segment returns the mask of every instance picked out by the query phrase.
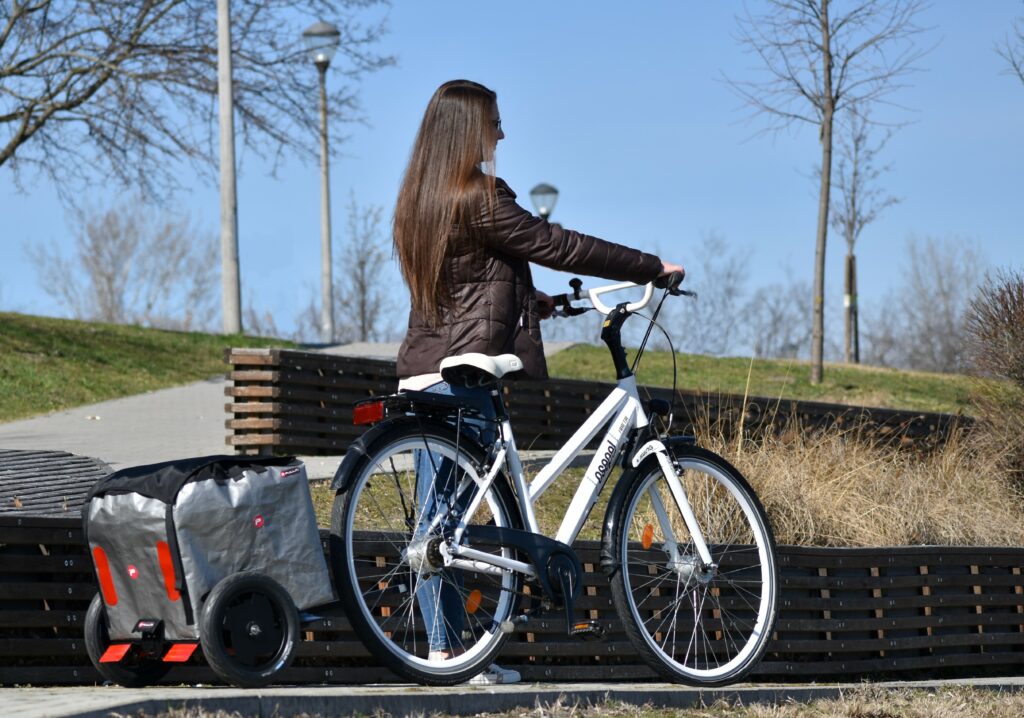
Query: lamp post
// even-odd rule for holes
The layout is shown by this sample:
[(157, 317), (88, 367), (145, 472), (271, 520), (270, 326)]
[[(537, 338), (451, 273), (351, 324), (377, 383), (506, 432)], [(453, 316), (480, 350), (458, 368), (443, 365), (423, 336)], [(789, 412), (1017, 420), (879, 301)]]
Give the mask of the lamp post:
[(540, 183), (530, 190), (530, 196), (538, 215), (543, 219), (547, 221), (557, 201), (558, 195), (558, 190), (551, 185), (544, 183)]
[(224, 334), (237, 334), (242, 332), (239, 264), (235, 148), (234, 135), (230, 11), (230, 0), (217, 0), (218, 57), (218, 102), (220, 157), (220, 226), (222, 277), (222, 326)]
[(309, 57), (319, 72), (319, 103), (321, 124), (320, 133), (321, 159), (321, 248), (322, 260), (321, 275), (322, 291), (321, 340), (325, 343), (330, 343), (334, 337), (330, 207), (326, 77), (326, 71), (340, 43), (340, 33), (334, 25), (319, 20), (302, 33)]

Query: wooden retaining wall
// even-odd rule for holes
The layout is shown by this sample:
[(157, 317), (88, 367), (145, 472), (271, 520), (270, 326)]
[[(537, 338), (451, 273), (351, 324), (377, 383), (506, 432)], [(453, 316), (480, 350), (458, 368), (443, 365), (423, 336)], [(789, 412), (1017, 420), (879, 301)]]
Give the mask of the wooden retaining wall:
[[(1024, 549), (924, 547), (856, 549), (781, 547), (780, 613), (773, 642), (753, 679), (780, 678), (837, 680), (879, 675), (915, 677), (940, 674), (974, 675), (1018, 670), (1024, 659)], [(73, 519), (0, 516), (0, 684), (90, 684), (99, 680), (86, 655), (82, 633), (85, 611), (96, 589), (79, 522)], [(586, 541), (577, 546), (586, 570), (585, 587), (577, 607), (580, 617), (602, 620), (610, 631), (606, 642), (587, 642), (565, 638), (563, 624), (555, 617), (533, 621), (507, 644), (500, 663), (517, 668), (528, 681), (640, 679), (654, 676), (633, 651), (613, 610), (609, 587), (599, 568), (596, 543)], [(308, 627), (293, 666), (281, 676), (282, 682), (356, 684), (396, 680), (390, 673), (373, 662), (344, 619), (328, 619)], [(172, 670), (166, 683), (216, 682), (198, 654), (190, 663)]]
[[(226, 442), (242, 453), (341, 454), (364, 429), (351, 424), (352, 406), (358, 400), (395, 391), (395, 365), (391, 361), (346, 357), (282, 349), (231, 349), (225, 359), (231, 365)], [(683, 415), (676, 417), (676, 427), (683, 431), (694, 422), (720, 423), (727, 431), (741, 421), (748, 432), (801, 430), (812, 431), (828, 427), (860, 426), (863, 437), (926, 446), (943, 441), (955, 427), (969, 425), (970, 419), (956, 415), (858, 407), (828, 403), (752, 397), (679, 391), (675, 400)], [(505, 383), (507, 399), (520, 449), (558, 449), (608, 394), (612, 387), (609, 383), (554, 379), (542, 382), (516, 381)], [(641, 386), (641, 397), (672, 400), (672, 390)]]

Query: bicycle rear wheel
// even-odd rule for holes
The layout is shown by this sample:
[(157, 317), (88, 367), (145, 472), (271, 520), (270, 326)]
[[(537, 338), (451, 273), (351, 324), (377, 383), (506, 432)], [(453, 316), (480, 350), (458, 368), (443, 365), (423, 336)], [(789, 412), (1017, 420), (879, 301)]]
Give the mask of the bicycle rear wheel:
[(611, 581), (614, 601), (631, 641), (650, 666), (670, 680), (697, 685), (720, 685), (740, 680), (753, 668), (767, 647), (775, 620), (778, 586), (774, 538), (760, 502), (738, 471), (717, 455), (695, 446), (673, 449), (675, 467), (712, 556), (711, 566), (704, 566), (655, 456), (643, 461), (613, 523), (612, 549), (620, 564)]
[[(442, 534), (447, 516), (464, 510), (480, 486), (472, 479), (484, 461), (482, 449), (446, 425), (421, 422), (399, 422), (370, 443), (363, 458), (352, 471), (348, 490), (336, 495), (332, 519), (331, 555), (335, 581), (353, 627), (371, 652), (398, 675), (423, 684), (448, 685), (466, 681), (493, 662), (508, 636), (499, 627), (516, 609), (521, 583), (519, 575), (507, 570), (469, 570), (444, 565)], [(503, 475), (499, 475), (484, 495), (470, 524), (487, 524), (520, 529), (518, 507)], [(491, 549), (491, 553), (515, 559), (511, 548)], [(437, 655), (438, 642), (447, 647), (447, 656)]]

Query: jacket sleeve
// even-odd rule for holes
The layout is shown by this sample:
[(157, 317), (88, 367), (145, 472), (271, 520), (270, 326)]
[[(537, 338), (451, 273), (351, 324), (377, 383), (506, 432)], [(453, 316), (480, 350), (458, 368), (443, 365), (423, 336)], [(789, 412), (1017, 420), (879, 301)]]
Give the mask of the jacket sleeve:
[(549, 223), (533, 215), (516, 203), (514, 194), (502, 181), (498, 179), (496, 204), (492, 220), (487, 217), (479, 228), (486, 243), (497, 251), (524, 259), (557, 270), (614, 280), (646, 283), (657, 277), (662, 269), (662, 261), (656, 256)]

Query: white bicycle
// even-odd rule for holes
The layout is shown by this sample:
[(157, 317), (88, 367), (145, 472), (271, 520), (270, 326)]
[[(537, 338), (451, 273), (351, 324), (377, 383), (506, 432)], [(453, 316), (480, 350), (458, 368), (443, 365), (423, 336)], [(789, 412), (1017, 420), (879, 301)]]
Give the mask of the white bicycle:
[[(572, 545), (617, 463), (624, 469), (615, 485), (603, 522), (601, 564), (609, 580), (617, 613), (637, 651), (655, 671), (669, 680), (698, 685), (719, 685), (739, 680), (753, 668), (769, 644), (776, 613), (778, 583), (774, 539), (762, 506), (744, 477), (723, 458), (696, 445), (693, 437), (658, 435), (647, 411), (671, 421), (669, 402), (640, 400), (634, 372), (666, 297), (682, 294), (679, 274), (669, 278), (632, 366), (628, 364), (619, 333), (624, 322), (652, 302), (656, 286), (648, 284), (640, 301), (606, 305), (603, 296), (638, 285), (623, 283), (586, 290), (574, 279), (572, 292), (554, 298), (563, 315), (595, 309), (605, 315), (602, 334), (616, 368), (617, 386), (533, 480), (527, 483), (499, 386), (502, 376), (522, 367), (517, 357), (472, 354), (450, 357), (441, 364), (442, 375), (452, 385), (489, 386), (494, 416), (450, 396), (410, 391), (358, 404), (355, 421), (376, 424), (350, 447), (336, 475), (330, 551), (335, 584), (354, 629), (373, 655), (401, 676), (427, 685), (463, 683), (495, 660), (510, 633), (545, 611), (563, 611), (569, 635), (601, 637), (601, 623), (575, 619), (572, 606), (581, 588), (582, 567)], [(540, 533), (534, 509), (548, 487), (604, 428), (604, 434), (554, 537)], [(440, 655), (429, 650), (429, 633), (444, 630), (451, 649)], [(425, 626), (427, 614), (439, 625)], [(429, 600), (433, 613), (418, 604)], [(480, 436), (497, 437), (483, 444)]]

